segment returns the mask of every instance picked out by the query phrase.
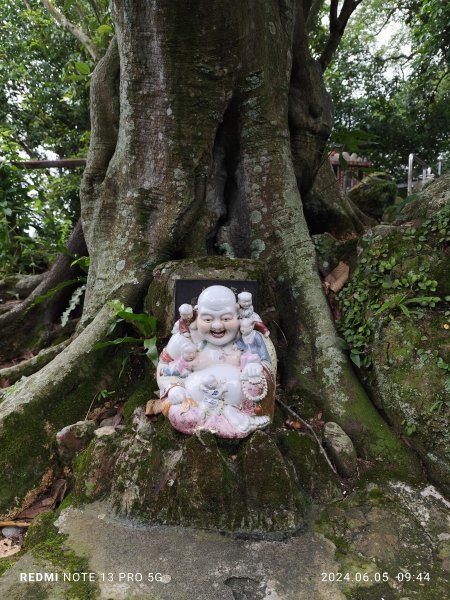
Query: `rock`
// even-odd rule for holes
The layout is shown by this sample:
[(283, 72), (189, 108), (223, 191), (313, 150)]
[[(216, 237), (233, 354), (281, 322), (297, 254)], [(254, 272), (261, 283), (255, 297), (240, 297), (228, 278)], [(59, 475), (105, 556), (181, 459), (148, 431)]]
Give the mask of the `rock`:
[(23, 535), (24, 530), (23, 528), (15, 527), (4, 527), (1, 532), (4, 537), (8, 538), (12, 538)]
[(99, 426), (100, 428), (108, 426), (114, 426), (114, 417), (107, 417), (100, 422)]
[(450, 204), (450, 173), (445, 173), (442, 176), (431, 182), (418, 194), (411, 197), (412, 201), (405, 203), (398, 216), (396, 223), (401, 223), (411, 221), (430, 219), (442, 208)]
[[(345, 234), (362, 233), (364, 225), (368, 225), (366, 216), (361, 214), (359, 210), (352, 204), (341, 190), (329, 160), (323, 160), (315, 178), (312, 188), (303, 199), (303, 206), (309, 230), (313, 234), (322, 234), (327, 226), (329, 233)], [(300, 180), (304, 179), (300, 175)]]
[(350, 477), (355, 473), (357, 466), (357, 456), (352, 441), (339, 425), (333, 422), (327, 422), (324, 427), (323, 434), (324, 442), (340, 474), (345, 477)]
[(86, 448), (89, 444), (93, 437), (96, 426), (93, 421), (88, 420), (86, 421), (81, 421), (65, 427), (56, 434), (56, 442), (58, 455), (64, 464), (71, 464), (75, 456)]
[(394, 181), (388, 176), (382, 173), (375, 173), (370, 175), (359, 184), (353, 188), (348, 193), (349, 199), (364, 213), (380, 221), (386, 208), (394, 203), (397, 195), (397, 187)]
[(108, 498), (112, 509), (120, 515), (146, 522), (216, 530), (256, 532), (269, 531), (293, 531), (303, 524), (305, 510), (308, 500), (304, 491), (297, 486), (290, 462), (285, 461), (274, 439), (260, 430), (241, 442), (219, 440), (207, 430), (191, 436), (179, 435), (162, 416), (151, 423), (144, 422), (144, 408), (140, 407), (133, 412), (132, 426), (136, 431), (124, 430), (105, 437), (95, 438), (86, 451), (78, 457), (74, 471), (75, 476), (74, 497), (76, 503)]
[[(450, 361), (448, 305), (444, 299), (450, 295), (450, 279), (448, 275), (450, 248), (446, 240), (449, 231), (448, 208), (444, 206), (425, 222), (414, 227), (378, 226), (363, 236), (358, 246), (358, 265), (351, 280), (349, 295), (344, 299), (351, 302), (351, 309), (364, 315), (365, 323), (370, 324), (365, 353), (371, 363), (371, 368), (362, 371), (372, 398), (396, 430), (409, 437), (409, 443), (421, 458), (433, 482), (450, 494), (450, 461), (448, 423), (450, 407), (448, 403), (450, 388), (446, 366)], [(437, 181), (426, 188), (427, 193), (438, 185)], [(355, 301), (361, 294), (366, 296), (364, 302)], [(419, 302), (425, 297), (424, 306)]]
[(132, 417), (132, 428), (135, 433), (141, 438), (149, 440), (151, 437), (153, 432), (153, 428), (150, 420), (146, 415), (146, 409), (143, 407), (139, 407), (134, 410)]
[(242, 484), (242, 496), (245, 500), (246, 508), (244, 515), (247, 527), (253, 530), (257, 529), (269, 531), (274, 530), (290, 530), (298, 528), (303, 522), (305, 511), (308, 501), (305, 494), (294, 485), (294, 481), (282, 456), (274, 440), (266, 433), (262, 431), (256, 431), (244, 445), (238, 456), (238, 462), (241, 470)]
[(352, 266), (356, 260), (357, 237), (355, 236), (347, 240), (338, 240), (328, 232), (320, 235), (313, 235), (312, 239), (314, 243), (318, 259), (319, 267), (322, 273), (329, 273), (342, 261)]
[(339, 483), (335, 474), (320, 451), (317, 443), (312, 437), (304, 433), (300, 433), (291, 431), (280, 435), (279, 440), (282, 452), (286, 459), (293, 464), (300, 485), (314, 500), (324, 503), (343, 498), (340, 490)]
[(448, 421), (450, 414), (448, 403), (449, 391), (448, 376), (438, 363), (438, 357), (442, 356), (447, 363), (450, 359), (448, 348), (448, 330), (442, 328), (445, 320), (439, 312), (429, 312), (418, 323), (404, 316), (385, 322), (378, 316), (374, 323), (374, 335), (371, 345), (371, 353), (373, 365), (368, 381), (374, 396), (390, 421), (399, 430), (409, 435), (410, 442), (422, 459), (432, 480), (447, 493), (450, 493), (450, 450), (448, 432)]
[(108, 426), (103, 426), (96, 429), (94, 433), (97, 438), (100, 438), (113, 435), (116, 433), (116, 427), (111, 425), (106, 425)]
[(118, 436), (114, 435), (108, 435), (99, 438), (95, 436), (88, 448), (75, 459), (74, 464), (74, 488), (73, 492), (75, 501), (79, 503), (88, 502), (101, 498), (110, 493), (114, 470), (117, 459), (116, 453), (119, 445)]

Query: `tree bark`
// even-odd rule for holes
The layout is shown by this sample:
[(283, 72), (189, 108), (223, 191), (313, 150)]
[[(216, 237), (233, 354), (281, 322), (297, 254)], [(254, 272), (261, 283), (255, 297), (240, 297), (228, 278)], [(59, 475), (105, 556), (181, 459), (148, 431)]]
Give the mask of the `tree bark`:
[(354, 205), (340, 189), (326, 152), (323, 157), (312, 187), (305, 196), (303, 202), (305, 215), (311, 235), (327, 232), (340, 236), (347, 234), (362, 233), (365, 226), (375, 226), (376, 221), (367, 216)]
[[(371, 404), (340, 347), (316, 267), (315, 252), (303, 212), (302, 198), (311, 189), (331, 126), (331, 111), (319, 66), (310, 57), (306, 41), (306, 28), (295, 1), (263, 2), (256, 0), (188, 0), (176, 3), (163, 0), (113, 0), (112, 11), (117, 36), (93, 73), (91, 102), (92, 139), (81, 191), (83, 231), (91, 260), (84, 309), (78, 337), (62, 353), (21, 386), (17, 393), (49, 394), (48, 377), (56, 377), (55, 393), (59, 393), (86, 355), (86, 348), (107, 330), (105, 302), (114, 297), (133, 307), (140, 305), (154, 266), (169, 259), (217, 254), (265, 260), (278, 284), (278, 304), (289, 345), (281, 363), (282, 383), (288, 382), (318, 400), (327, 418), (337, 421), (350, 434), (361, 456), (404, 464), (407, 471), (414, 462)], [(64, 376), (56, 373), (64, 363)]]
[[(92, 107), (93, 128), (92, 145), (83, 184), (82, 205), (83, 224), (91, 262), (83, 322), (88, 323), (108, 298), (128, 296), (136, 304), (149, 282), (153, 265), (168, 259), (224, 252), (232, 256), (266, 260), (278, 279), (285, 329), (289, 334), (289, 349), (283, 373), (299, 384), (305, 394), (316, 388), (328, 417), (337, 420), (351, 434), (362, 455), (402, 455), (399, 442), (384, 443), (389, 432), (367, 398), (338, 342), (316, 268), (315, 254), (302, 209), (301, 194), (311, 188), (331, 125), (331, 106), (326, 94), (320, 70), (307, 51), (305, 26), (294, 2), (264, 3), (252, 1), (170, 3), (115, 0), (112, 4), (120, 67), (119, 105), (109, 103), (105, 112), (105, 102), (116, 89), (117, 60), (112, 49), (97, 70), (93, 84)], [(118, 118), (117, 142), (113, 132)]]

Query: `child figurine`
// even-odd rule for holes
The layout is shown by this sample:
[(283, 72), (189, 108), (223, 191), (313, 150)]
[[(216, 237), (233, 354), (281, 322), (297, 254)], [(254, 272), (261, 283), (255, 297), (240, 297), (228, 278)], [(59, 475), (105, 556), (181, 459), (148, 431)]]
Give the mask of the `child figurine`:
[(255, 330), (256, 324), (252, 319), (246, 318), (242, 318), (240, 325), (241, 338), (235, 342), (235, 346), (243, 353), (241, 356), (241, 368), (243, 368), (247, 363), (265, 361), (271, 365), (271, 360), (261, 334)]
[(267, 338), (270, 334), (269, 329), (265, 326), (260, 317), (254, 310), (252, 303), (252, 294), (244, 291), (238, 294), (238, 302), (239, 308), (238, 310), (240, 319), (250, 319), (254, 321), (254, 328), (261, 333)]
[(194, 329), (196, 328), (194, 324), (196, 319), (196, 313), (190, 304), (182, 304), (179, 308), (180, 319), (176, 322), (172, 330), (172, 334), (179, 333), (187, 337), (191, 337), (190, 328)]
[(214, 375), (210, 374), (203, 378), (200, 388), (204, 395), (203, 394), (202, 402), (209, 408), (216, 408), (218, 405), (220, 400), (223, 400), (227, 389), (226, 381), (222, 380), (218, 381)]
[(171, 361), (168, 365), (163, 367), (162, 371), (162, 375), (167, 376), (178, 376), (184, 378), (194, 371), (194, 363), (197, 353), (196, 345), (189, 341), (183, 344), (181, 357), (179, 359)]

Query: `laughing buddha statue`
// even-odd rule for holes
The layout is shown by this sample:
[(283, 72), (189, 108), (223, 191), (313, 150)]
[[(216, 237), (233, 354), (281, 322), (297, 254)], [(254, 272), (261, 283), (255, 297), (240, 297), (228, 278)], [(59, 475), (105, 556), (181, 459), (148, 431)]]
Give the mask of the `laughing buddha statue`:
[(276, 357), (274, 347), (268, 335), (262, 335), (255, 327), (255, 322), (259, 327), (260, 318), (240, 317), (240, 307), (233, 292), (225, 286), (214, 285), (207, 288), (200, 294), (197, 305), (186, 320), (187, 306), (182, 306), (180, 322), (174, 326), (173, 333), (166, 347), (160, 355), (157, 370), (157, 380), (163, 405), (163, 412), (175, 429), (186, 434), (192, 434), (199, 430), (207, 430), (223, 438), (244, 438), (257, 429), (265, 428), (271, 421), (273, 414), (276, 368)]

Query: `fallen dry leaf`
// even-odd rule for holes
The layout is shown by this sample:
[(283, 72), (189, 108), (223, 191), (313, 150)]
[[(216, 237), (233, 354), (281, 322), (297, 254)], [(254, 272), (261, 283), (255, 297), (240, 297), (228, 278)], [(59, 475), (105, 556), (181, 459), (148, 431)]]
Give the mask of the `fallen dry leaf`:
[(15, 542), (9, 538), (4, 539), (0, 540), (0, 557), (3, 558), (13, 555), (17, 553), (21, 550), (21, 545)]
[(345, 262), (340, 261), (333, 271), (326, 276), (324, 281), (326, 286), (335, 293), (337, 293), (343, 288), (349, 277), (349, 267)]
[(311, 426), (314, 428), (318, 429), (322, 429), (325, 423), (323, 419), (323, 413), (319, 411), (310, 421)]
[(112, 426), (114, 426), (121, 425), (124, 421), (124, 419), (122, 413), (116, 413), (118, 414), (114, 415), (112, 422)]
[(16, 516), (19, 519), (32, 519), (42, 512), (49, 510), (53, 510), (57, 504), (61, 502), (64, 497), (67, 487), (67, 481), (64, 479), (58, 479), (53, 484), (49, 495), (37, 501), (29, 507)]
[(158, 399), (154, 400), (152, 399), (147, 402), (145, 414), (148, 416), (156, 415), (162, 412), (163, 402), (162, 400)]
[(22, 504), (22, 510), (27, 508), (34, 504), (38, 497), (42, 495), (50, 486), (55, 476), (53, 469), (50, 467), (42, 477), (40, 483), (37, 487), (30, 490), (27, 493)]
[(301, 422), (297, 420), (293, 420), (287, 419), (289, 420), (286, 420), (285, 424), (288, 428), (296, 430), (300, 430), (303, 426)]

